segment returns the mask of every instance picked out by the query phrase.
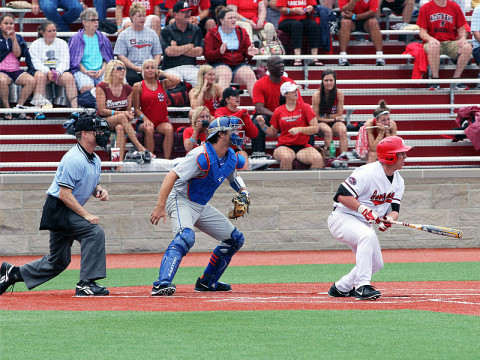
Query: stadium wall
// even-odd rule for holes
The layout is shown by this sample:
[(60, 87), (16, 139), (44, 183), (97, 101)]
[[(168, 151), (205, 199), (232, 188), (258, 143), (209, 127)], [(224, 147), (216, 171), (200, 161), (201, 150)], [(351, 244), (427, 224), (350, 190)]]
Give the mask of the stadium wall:
[[(251, 193), (252, 202), (249, 214), (233, 223), (246, 235), (243, 250), (259, 251), (343, 249), (347, 247), (333, 239), (326, 225), (326, 220), (332, 209), (332, 198), (341, 182), (349, 175), (351, 171), (338, 170), (324, 171), (267, 171), (247, 172), (241, 173)], [(463, 229), (464, 239), (452, 239), (401, 226), (394, 226), (387, 232), (380, 235), (382, 248), (479, 247), (480, 243), (480, 169), (462, 168), (458, 169), (423, 169), (401, 170), (406, 184), (406, 191), (402, 203), (400, 221), (437, 225)], [(104, 203), (92, 198), (85, 207), (92, 213), (99, 216), (106, 233), (107, 253), (163, 252), (171, 241), (172, 235), (169, 220), (154, 227), (149, 220), (150, 214), (156, 203), (160, 185), (166, 173), (131, 173), (127, 174), (103, 173), (101, 182), (110, 192), (110, 201)], [(45, 193), (53, 178), (53, 173), (43, 174), (0, 174), (0, 255), (36, 255), (48, 253), (48, 232), (38, 230)], [(225, 215), (232, 206), (231, 200), (235, 192), (225, 183), (217, 192), (211, 202)], [(199, 230), (196, 235), (196, 243), (192, 251), (211, 251), (217, 243)], [(80, 253), (77, 241), (73, 249), (73, 253)]]

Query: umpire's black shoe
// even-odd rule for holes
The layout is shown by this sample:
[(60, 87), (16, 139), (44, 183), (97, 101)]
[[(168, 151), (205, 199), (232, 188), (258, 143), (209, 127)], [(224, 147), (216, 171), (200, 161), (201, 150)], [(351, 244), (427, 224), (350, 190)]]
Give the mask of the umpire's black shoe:
[(363, 285), (365, 286), (361, 286), (355, 290), (355, 300), (376, 300), (376, 299), (381, 297), (381, 292), (375, 289), (373, 286), (369, 285)]
[(1, 295), (8, 290), (7, 289), (15, 283), (15, 281), (12, 275), (11, 274), (13, 267), (13, 265), (7, 262), (3, 262), (0, 268), (0, 295)]
[(104, 296), (109, 295), (109, 290), (104, 287), (101, 286), (94, 281), (92, 280), (81, 280), (76, 286), (75, 296)]
[(335, 283), (331, 286), (331, 287), (328, 292), (328, 295), (331, 297), (354, 297), (355, 295), (355, 288), (347, 292), (344, 292), (337, 289)]
[(209, 285), (208, 280), (198, 278), (196, 282), (194, 290), (197, 292), (202, 292), (223, 291), (232, 291), (232, 289), (231, 285), (225, 283), (219, 282), (216, 283), (215, 286)]
[(176, 286), (173, 284), (168, 284), (164, 285), (154, 285), (152, 289), (151, 294), (153, 296), (170, 296), (174, 294), (176, 290)]

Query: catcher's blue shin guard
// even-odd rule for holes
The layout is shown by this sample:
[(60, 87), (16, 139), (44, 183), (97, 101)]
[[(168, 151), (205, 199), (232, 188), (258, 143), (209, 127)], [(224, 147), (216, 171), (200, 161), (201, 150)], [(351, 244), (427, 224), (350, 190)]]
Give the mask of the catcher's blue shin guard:
[(231, 261), (232, 257), (244, 244), (244, 235), (236, 228), (232, 231), (231, 238), (223, 241), (214, 249), (209, 262), (204, 272), (203, 279), (208, 279), (208, 286), (215, 288), (215, 286)]
[(193, 229), (185, 228), (177, 234), (168, 247), (163, 257), (159, 272), (159, 278), (154, 284), (155, 286), (160, 285), (165, 285), (171, 283), (177, 271), (182, 259), (189, 251), (194, 244), (195, 240), (195, 235)]

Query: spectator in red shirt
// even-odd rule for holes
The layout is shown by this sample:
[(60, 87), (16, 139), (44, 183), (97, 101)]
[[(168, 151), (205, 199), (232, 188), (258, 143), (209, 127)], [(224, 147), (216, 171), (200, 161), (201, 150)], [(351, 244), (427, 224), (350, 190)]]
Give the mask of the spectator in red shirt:
[(194, 148), (203, 144), (206, 140), (208, 132), (208, 127), (213, 118), (210, 114), (209, 109), (205, 106), (201, 106), (192, 111), (191, 122), (192, 126), (185, 128), (183, 132), (183, 137), (184, 147), (187, 153)]
[[(243, 109), (237, 109), (240, 104), (240, 95), (243, 94), (243, 90), (239, 90), (233, 87), (227, 87), (223, 92), (222, 96), (222, 100), (219, 107), (215, 113), (215, 118), (223, 116), (235, 116), (241, 119), (243, 123), (239, 128), (240, 131), (245, 130), (245, 136), (250, 138), (254, 138), (258, 136), (258, 130), (251, 120), (247, 110)], [(249, 170), (248, 154), (243, 150), (239, 150), (234, 147), (235, 151), (240, 153), (241, 155), (245, 157), (246, 161), (245, 166), (241, 169), (245, 170)]]
[[(455, 2), (448, 0), (431, 0), (420, 8), (417, 24), (420, 28), (420, 36), (424, 43), (424, 48), (427, 54), (433, 80), (439, 78), (439, 71), (440, 55), (444, 54), (458, 61), (456, 67), (453, 77), (459, 79), (472, 54), (472, 46), (467, 42), (466, 19), (460, 7)], [(440, 85), (434, 81), (429, 87), (430, 91), (440, 89)], [(458, 83), (455, 87), (456, 90), (464, 90), (468, 89), (464, 84)]]
[(280, 170), (287, 170), (292, 169), (293, 160), (297, 159), (302, 163), (311, 165), (311, 169), (320, 169), (324, 167), (323, 157), (309, 142), (310, 135), (315, 135), (318, 131), (318, 121), (310, 105), (298, 101), (298, 88), (300, 87), (292, 82), (287, 82), (281, 85), (282, 100), (279, 102), (283, 105), (279, 107), (274, 111), (271, 121), (271, 126), (267, 127), (265, 123), (262, 119), (258, 119), (259, 124), (264, 130), (268, 136), (275, 137), (280, 131), (277, 146), (273, 153), (273, 157), (280, 161)]
[[(341, 10), (342, 19), (340, 25), (339, 39), (340, 55), (347, 55), (347, 49), (350, 37), (351, 31), (365, 31), (369, 33), (372, 42), (373, 42), (377, 57), (376, 64), (378, 66), (385, 66), (385, 61), (383, 58), (382, 41), (382, 37), (376, 16), (378, 11), (378, 0), (339, 0), (339, 6)], [(348, 66), (351, 64), (344, 56), (339, 59), (339, 66)]]
[[(261, 115), (267, 125), (270, 125), (270, 120), (276, 108), (280, 107), (280, 98), (281, 94), (280, 89), (282, 84), (286, 82), (294, 82), (293, 80), (283, 75), (284, 75), (284, 60), (279, 56), (272, 56), (267, 59), (266, 67), (269, 73), (258, 80), (256, 82), (253, 89), (253, 103), (255, 107), (255, 114), (253, 121), (259, 131), (259, 135), (255, 138), (252, 139), (252, 155), (260, 157), (265, 156), (265, 133), (259, 125), (257, 120), (257, 116)], [(304, 102), (298, 90), (298, 101)]]
[(265, 40), (272, 41), (276, 35), (276, 33), (274, 25), (265, 21), (266, 15), (266, 6), (264, 0), (227, 0), (227, 6), (237, 13), (237, 25), (245, 29), (250, 37), (250, 40), (253, 44), (253, 34), (258, 35), (261, 30)]
[(223, 7), (218, 9), (218, 18), (221, 24), (213, 28), (207, 33), (204, 43), (204, 54), (205, 58), (215, 69), (218, 83), (223, 90), (229, 87), (232, 80), (236, 83), (247, 86), (250, 97), (253, 92), (253, 88), (256, 78), (252, 68), (248, 63), (253, 57), (258, 54), (258, 49), (252, 45), (248, 36), (245, 30), (236, 26), (236, 14), (233, 10)]
[(124, 30), (132, 25), (132, 21), (130, 18), (129, 12), (130, 8), (133, 3), (138, 2), (142, 4), (145, 8), (147, 17), (145, 22), (145, 26), (155, 31), (160, 38), (161, 30), (161, 13), (160, 6), (163, 0), (149, 0), (145, 1), (125, 0), (116, 0), (116, 9), (115, 16), (117, 25), (118, 33), (119, 34)]
[[(304, 32), (306, 34), (311, 48), (311, 55), (317, 55), (321, 40), (320, 35), (320, 29), (318, 24), (313, 20), (308, 18), (308, 14), (312, 13), (314, 9), (313, 6), (317, 5), (316, 0), (277, 0), (276, 6), (278, 7), (281, 14), (278, 27), (279, 30), (289, 33), (291, 36), (295, 55), (301, 55), (302, 51), (303, 39)], [(309, 65), (321, 66), (324, 64), (317, 60), (312, 60)], [(300, 59), (296, 59), (293, 66), (302, 66), (302, 60)]]
[[(210, 0), (185, 0), (188, 4), (191, 11), (190, 23), (194, 25), (199, 27), (202, 31), (204, 36), (208, 31), (216, 25), (215, 20), (209, 17), (211, 5)], [(168, 15), (166, 21), (168, 25), (174, 19), (173, 10), (174, 5), (177, 3), (177, 0), (165, 0), (165, 8), (168, 9)]]

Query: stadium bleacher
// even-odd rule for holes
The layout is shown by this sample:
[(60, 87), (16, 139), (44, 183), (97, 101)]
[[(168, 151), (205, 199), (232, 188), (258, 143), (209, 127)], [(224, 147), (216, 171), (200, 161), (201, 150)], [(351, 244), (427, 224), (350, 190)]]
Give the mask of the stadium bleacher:
[[(398, 40), (400, 35), (407, 35), (418, 40), (418, 31), (389, 30), (389, 26), (396, 21), (401, 21), (400, 17), (390, 16), (388, 22), (383, 22), (384, 50), (387, 66), (381, 67), (374, 66), (376, 56), (370, 42), (351, 41), (349, 48), (350, 67), (337, 66), (338, 55), (319, 56), (325, 67), (302, 66), (285, 66), (288, 76), (305, 87), (301, 92), (305, 101), (311, 104), (311, 95), (320, 86), (321, 72), (327, 68), (337, 71), (337, 85), (345, 94), (345, 107), (347, 123), (359, 123), (369, 119), (379, 100), (384, 99), (392, 111), (391, 117), (397, 122), (399, 135), (405, 137), (407, 144), (416, 146), (409, 154), (410, 159), (409, 166), (442, 166), (459, 165), (480, 166), (480, 158), (468, 139), (454, 142), (454, 136), (461, 134), (462, 130), (451, 131), (456, 128), (455, 115), (459, 107), (478, 105), (480, 90), (473, 88), (479, 84), (478, 66), (473, 63), (466, 67), (461, 81), (469, 85), (472, 89), (464, 91), (455, 91), (450, 85), (455, 66), (446, 59), (441, 67), (441, 91), (427, 91), (428, 80), (411, 80), (414, 59), (409, 55), (401, 55), (405, 50), (406, 43)], [(54, 170), (62, 155), (76, 142), (72, 136), (66, 135), (62, 125), (70, 113), (84, 110), (59, 107), (44, 110), (48, 120), (0, 120), (0, 171), (37, 171)], [(31, 12), (8, 10), (23, 15), (17, 28), (29, 43), (37, 38), (36, 30), (42, 14), (34, 17)], [(189, 109), (169, 108), (170, 119), (175, 128), (190, 125), (187, 117), (174, 115), (185, 112)], [(183, 156), (181, 135), (177, 135), (173, 156)], [(241, 105), (253, 114), (253, 103), (246, 93), (242, 98)], [(99, 149), (98, 154), (108, 167), (110, 154)], [(355, 146), (356, 132), (349, 132), (349, 150)], [(267, 153), (272, 152), (276, 139), (267, 138)], [(256, 56), (252, 62), (254, 66), (265, 62), (266, 56)], [(162, 135), (157, 135), (157, 156), (161, 156)], [(68, 39), (73, 33), (57, 33), (60, 38)], [(338, 54), (338, 41), (333, 37), (334, 54)], [(316, 137), (316, 145), (323, 145), (323, 138)], [(269, 168), (276, 168), (276, 161), (269, 161)], [(284, 60), (290, 60), (296, 57), (286, 55)], [(114, 42), (117, 35), (107, 35)], [(353, 167), (363, 162), (350, 162)], [(25, 166), (19, 163), (34, 163)], [(338, 138), (334, 139), (338, 149)], [(0, 108), (0, 115), (6, 111)], [(307, 55), (303, 59), (313, 58)], [(12, 114), (16, 109), (9, 109)], [(73, 24), (79, 28), (80, 24)]]

